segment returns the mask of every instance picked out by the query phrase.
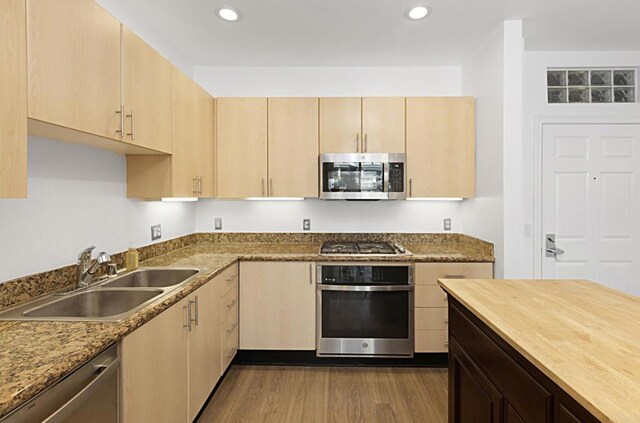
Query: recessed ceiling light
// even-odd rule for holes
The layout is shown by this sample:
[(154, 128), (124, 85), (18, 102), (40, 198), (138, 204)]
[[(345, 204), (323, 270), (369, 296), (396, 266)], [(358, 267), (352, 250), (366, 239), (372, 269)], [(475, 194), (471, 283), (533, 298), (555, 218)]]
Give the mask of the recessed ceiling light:
[(241, 19), (241, 14), (238, 10), (228, 7), (223, 7), (218, 9), (217, 13), (220, 18), (226, 21), (233, 22), (237, 21)]
[(430, 12), (430, 11), (429, 7), (423, 5), (419, 5), (411, 8), (406, 12), (405, 16), (410, 20), (419, 20), (424, 18), (428, 16)]

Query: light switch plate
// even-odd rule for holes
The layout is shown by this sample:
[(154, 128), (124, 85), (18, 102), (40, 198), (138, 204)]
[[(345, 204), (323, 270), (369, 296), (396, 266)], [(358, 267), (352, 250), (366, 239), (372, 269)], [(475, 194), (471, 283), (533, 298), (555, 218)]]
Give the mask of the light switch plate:
[(152, 241), (154, 241), (159, 239), (162, 237), (161, 230), (161, 225), (159, 224), (157, 225), (151, 226), (151, 237)]
[(452, 227), (452, 225), (451, 218), (445, 218), (443, 222), (443, 229), (446, 231), (450, 231)]
[(222, 218), (215, 218), (214, 221), (214, 229), (217, 230), (222, 230)]
[(303, 231), (309, 231), (311, 230), (311, 226), (310, 219), (308, 218), (304, 219), (303, 220)]

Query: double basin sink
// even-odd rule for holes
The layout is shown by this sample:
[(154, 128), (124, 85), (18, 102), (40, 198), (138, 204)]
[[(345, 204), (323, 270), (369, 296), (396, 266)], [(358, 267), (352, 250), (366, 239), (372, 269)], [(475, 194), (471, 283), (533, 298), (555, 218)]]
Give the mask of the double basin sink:
[(195, 269), (173, 268), (144, 268), (99, 282), (90, 287), (64, 294), (52, 294), (4, 311), (0, 313), (0, 320), (49, 320), (72, 321), (117, 321), (130, 315), (182, 285), (199, 272)]

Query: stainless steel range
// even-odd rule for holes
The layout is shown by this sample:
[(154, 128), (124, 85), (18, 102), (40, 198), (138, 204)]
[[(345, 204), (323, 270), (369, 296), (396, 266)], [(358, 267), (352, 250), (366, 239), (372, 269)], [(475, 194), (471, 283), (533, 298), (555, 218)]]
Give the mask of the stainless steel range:
[(401, 245), (397, 243), (362, 241), (356, 242), (351, 241), (343, 242), (329, 242), (327, 241), (322, 244), (320, 251), (321, 254), (326, 255), (347, 255), (351, 256), (356, 255), (378, 255), (382, 256), (391, 255), (410, 255), (410, 253)]
[[(352, 356), (369, 357), (414, 357), (414, 300), (413, 267), (410, 263), (388, 263), (322, 263), (317, 266), (317, 317), (316, 344), (318, 357), (348, 357)], [(379, 249), (372, 247), (373, 254), (378, 254)], [(364, 250), (368, 247), (367, 243), (363, 243)], [(331, 245), (339, 250), (344, 248)]]

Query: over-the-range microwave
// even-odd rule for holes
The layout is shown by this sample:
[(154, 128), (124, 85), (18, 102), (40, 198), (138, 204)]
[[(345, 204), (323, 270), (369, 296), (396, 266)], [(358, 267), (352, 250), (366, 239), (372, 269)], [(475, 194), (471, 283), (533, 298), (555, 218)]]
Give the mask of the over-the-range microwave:
[(328, 200), (394, 200), (406, 198), (406, 157), (403, 153), (333, 153), (320, 155), (320, 198)]

